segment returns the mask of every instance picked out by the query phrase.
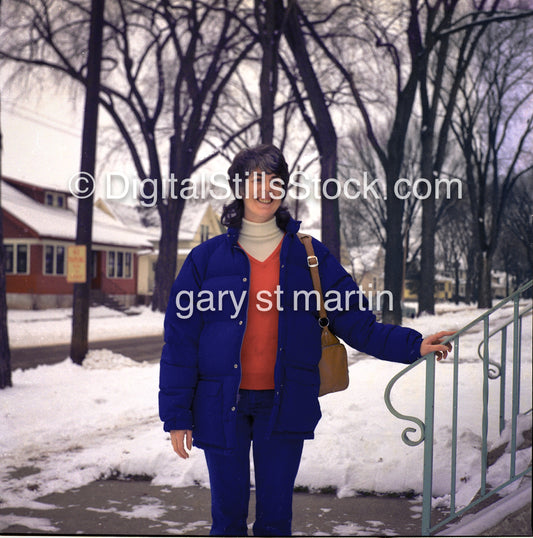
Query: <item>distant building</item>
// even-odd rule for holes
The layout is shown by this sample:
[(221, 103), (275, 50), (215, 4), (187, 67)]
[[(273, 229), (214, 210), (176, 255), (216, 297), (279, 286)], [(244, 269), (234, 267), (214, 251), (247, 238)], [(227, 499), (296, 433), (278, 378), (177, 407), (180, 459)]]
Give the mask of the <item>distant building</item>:
[[(77, 200), (68, 192), (39, 186), (8, 178), (2, 178), (1, 201), (3, 213), (4, 242), (6, 263), (6, 287), (8, 308), (39, 309), (72, 306), (73, 283), (67, 282), (67, 248), (75, 243), (77, 218)], [(137, 299), (138, 253), (143, 250), (151, 249), (152, 245), (146, 234), (140, 234), (131, 230), (96, 207), (93, 215), (91, 271), (91, 292), (95, 300), (102, 300), (106, 297), (115, 299), (125, 306), (134, 305)]]
[[(160, 222), (156, 208), (148, 210), (115, 202), (105, 201), (100, 199), (94, 205), (132, 230), (150, 236), (151, 248), (139, 251), (138, 256), (137, 290), (139, 302), (149, 304), (153, 293), (155, 280), (155, 267), (159, 252)], [(177, 258), (177, 273), (181, 269), (186, 257), (195, 246), (212, 237), (224, 233), (225, 229), (220, 222), (220, 218), (208, 202), (199, 203), (191, 202), (185, 205), (179, 228)]]
[[(455, 292), (455, 282), (453, 278), (438, 273), (435, 275), (434, 290), (434, 297), (435, 301), (449, 301), (453, 300)], [(404, 290), (404, 300), (409, 301), (418, 301), (418, 289), (419, 281), (414, 278), (406, 278)]]

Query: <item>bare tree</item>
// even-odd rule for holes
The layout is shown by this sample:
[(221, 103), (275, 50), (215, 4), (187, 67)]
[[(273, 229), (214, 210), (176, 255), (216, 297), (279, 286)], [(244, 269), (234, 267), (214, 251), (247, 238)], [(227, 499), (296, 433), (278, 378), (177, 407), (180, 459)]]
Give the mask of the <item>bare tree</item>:
[(478, 304), (481, 309), (491, 307), (491, 272), (493, 259), (502, 227), (503, 217), (516, 183), (533, 169), (531, 162), (531, 134), (533, 130), (533, 67), (528, 60), (530, 52), (528, 23), (524, 22), (503, 25), (497, 30), (491, 28), (477, 50), (478, 64), (461, 86), (462, 99), (453, 128), (457, 140), (464, 154), (465, 170), (476, 249), (478, 253)]
[[(459, 33), (476, 36), (490, 23), (525, 16), (515, 12), (496, 13), (497, 0), (493, 2), (491, 10), (484, 12), (485, 0), (469, 4), (470, 12), (454, 21), (454, 16), (459, 4), (458, 0), (426, 2), (421, 4), (415, 0), (407, 0), (396, 9), (391, 10), (388, 3), (363, 1), (340, 5), (345, 17), (357, 31), (346, 30), (341, 39), (334, 35), (323, 38), (310, 31), (325, 53), (342, 74), (347, 82), (355, 104), (359, 110), (366, 135), (380, 162), (387, 182), (386, 203), (387, 210), (386, 235), (385, 286), (393, 293), (394, 301), (392, 312), (388, 304), (384, 304), (383, 320), (398, 323), (402, 322), (400, 304), (402, 276), (402, 252), (401, 229), (404, 206), (395, 189), (405, 154), (405, 137), (414, 111), (417, 89), (420, 89), (422, 121), (420, 137), (424, 147), (421, 156), (421, 170), (432, 178), (435, 165), (441, 170), (446, 154), (447, 133), (454, 100), (453, 88), (449, 95), (451, 103), (441, 124), (436, 152), (432, 153), (441, 96), (440, 88), (443, 81), (444, 68), (448, 59), (450, 36)], [(379, 90), (369, 91), (368, 66), (379, 50), (384, 51), (374, 75), (379, 82), (385, 79), (393, 90), (387, 98), (394, 105), (388, 108), (379, 97)], [(461, 79), (468, 65), (469, 56), (475, 48), (475, 39), (464, 41), (464, 58), (459, 54), (457, 79)], [(361, 62), (347, 60), (347, 39), (351, 39), (367, 53)], [(423, 275), (431, 264), (429, 279), (433, 279), (434, 269), (433, 246), (425, 247)], [(430, 225), (430, 233), (435, 233), (435, 210), (434, 201), (427, 202), (426, 220)], [(390, 114), (384, 136), (382, 126), (384, 110)], [(433, 285), (428, 285), (429, 293), (433, 302)], [(433, 65), (437, 66), (431, 77), (429, 70)], [(366, 72), (361, 72), (358, 63), (363, 65)], [(381, 85), (380, 89), (382, 94), (388, 91)], [(387, 76), (389, 66), (393, 76)], [(434, 89), (430, 97), (429, 91), (430, 85)], [(357, 21), (364, 21), (363, 28)]]
[(457, 304), (460, 299), (466, 299), (460, 293), (460, 269), (466, 266), (468, 259), (468, 252), (472, 244), (472, 227), (466, 199), (457, 199), (454, 203), (449, 206), (440, 221), (437, 227), (436, 238), (436, 252), (441, 254), (444, 260), (444, 267), (446, 272), (453, 273), (455, 282), (454, 291), (454, 299)]
[[(523, 176), (521, 181), (517, 182), (510, 196), (503, 218), (503, 227), (499, 241), (495, 260), (506, 273), (508, 277), (514, 276), (515, 288), (530, 279), (533, 274), (533, 197), (530, 186), (533, 179), (533, 174), (529, 172), (529, 176)], [(511, 291), (511, 283), (507, 278), (507, 296)]]
[[(386, 181), (381, 177), (381, 165), (366, 136), (359, 130), (354, 130), (341, 142), (341, 175), (347, 179), (354, 178), (358, 183), (351, 193), (349, 187), (345, 187), (350, 196), (358, 196), (355, 200), (341, 199), (342, 226), (347, 238), (352, 238), (351, 245), (363, 245), (367, 242), (378, 242), (386, 250), (386, 230), (387, 216), (386, 193)], [(418, 254), (419, 248), (409, 253), (410, 241), (416, 235), (416, 219), (420, 206), (420, 201), (415, 197), (410, 196), (405, 199), (402, 227), (402, 243), (404, 247), (404, 267)], [(405, 144), (405, 156), (402, 164), (401, 177), (406, 178), (419, 177), (418, 173), (420, 161), (420, 145), (416, 137), (416, 129), (411, 128), (406, 137)], [(365, 200), (361, 195), (365, 191), (361, 187), (365, 182), (373, 186)]]
[[(350, 12), (343, 14), (345, 20), (364, 21), (364, 24), (355, 24), (356, 33), (347, 31), (329, 43), (310, 28), (313, 37), (347, 82), (353, 102), (359, 111), (364, 130), (372, 148), (376, 153), (384, 174), (386, 183), (386, 201), (387, 215), (385, 227), (385, 287), (393, 293), (392, 306), (387, 296), (383, 302), (383, 320), (388, 323), (401, 323), (401, 301), (403, 274), (402, 224), (404, 207), (404, 200), (396, 194), (395, 188), (402, 169), (405, 151), (405, 140), (413, 109), (418, 82), (418, 68), (422, 53), (420, 29), (422, 15), (415, 0), (411, 0), (406, 8), (398, 12), (376, 2), (369, 4), (362, 2), (342, 5)], [(386, 79), (390, 81), (392, 107), (380, 107), (372, 95), (388, 92), (379, 82), (386, 76), (383, 71), (390, 68), (393, 74)], [(375, 73), (378, 79), (379, 90), (369, 90), (368, 72), (362, 72), (357, 61), (363, 61), (366, 70), (370, 60), (376, 60), (379, 68)], [(360, 58), (344, 61), (347, 51), (351, 51), (350, 41), (354, 41), (361, 50), (368, 53), (364, 60)], [(383, 114), (386, 110), (388, 125), (384, 127)]]
[[(429, 183), (430, 195), (423, 200), (422, 225), (421, 280), (419, 299), (419, 313), (423, 312), (434, 313), (435, 241), (437, 225), (437, 202), (438, 196), (436, 179), (440, 177), (447, 157), (451, 123), (460, 86), (474, 55), (480, 39), (490, 25), (515, 16), (523, 16), (522, 12), (515, 14), (499, 10), (501, 0), (481, 0), (467, 4), (456, 1), (449, 2), (443, 9), (442, 2), (427, 5), (427, 18), (424, 53), (419, 72), (420, 97), (422, 120), (420, 132), (421, 156), (421, 174)], [(442, 9), (442, 17), (438, 16)]]

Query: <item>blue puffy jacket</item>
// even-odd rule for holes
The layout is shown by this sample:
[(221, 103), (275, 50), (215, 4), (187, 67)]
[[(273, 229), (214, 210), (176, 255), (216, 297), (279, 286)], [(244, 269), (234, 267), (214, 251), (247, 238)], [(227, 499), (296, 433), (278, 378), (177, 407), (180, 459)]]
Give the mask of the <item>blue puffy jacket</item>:
[[(239, 229), (229, 228), (227, 233), (208, 240), (191, 251), (173, 285), (165, 319), (165, 344), (161, 353), (159, 407), (165, 430), (193, 430), (194, 444), (202, 449), (208, 447), (228, 451), (234, 447), (237, 399), (241, 376), (240, 352), (246, 325), (250, 268), (248, 257), (238, 244)], [(317, 310), (306, 309), (303, 299), (294, 304), (294, 291), (313, 290), (305, 249), (297, 235), (300, 222), (291, 219), (287, 226), (280, 254), (280, 296), (278, 347), (275, 369), (275, 400), (270, 422), (271, 436), (311, 438), (321, 416), (318, 394), (320, 380), (318, 366), (321, 354), (320, 330)], [(335, 289), (344, 297), (346, 292), (351, 292), (349, 308), (328, 310), (331, 330), (350, 346), (381, 359), (404, 363), (414, 362), (419, 356), (422, 335), (412, 329), (379, 323), (368, 308), (361, 309), (356, 283), (323, 244), (313, 238), (313, 245), (319, 261), (319, 269), (323, 292), (328, 298)], [(233, 291), (235, 302), (229, 296), (229, 290)], [(216, 299), (211, 305), (208, 300), (210, 296)], [(271, 301), (276, 308), (276, 297)]]

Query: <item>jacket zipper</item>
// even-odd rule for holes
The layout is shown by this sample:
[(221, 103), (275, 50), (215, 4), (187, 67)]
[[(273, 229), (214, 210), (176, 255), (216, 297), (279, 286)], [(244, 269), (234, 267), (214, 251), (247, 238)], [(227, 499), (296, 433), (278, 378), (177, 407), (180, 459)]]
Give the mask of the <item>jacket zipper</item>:
[(247, 307), (245, 316), (244, 321), (244, 330), (242, 334), (241, 341), (238, 358), (239, 370), (240, 375), (236, 393), (235, 398), (236, 405), (237, 405), (240, 386), (242, 379), (242, 369), (241, 356), (245, 333), (247, 324), (248, 310), (250, 302), (249, 291), (250, 293), (250, 278), (251, 268), (249, 259), (245, 251), (237, 244), (235, 244), (234, 247), (242, 252), (246, 259), (248, 265), (247, 288)]

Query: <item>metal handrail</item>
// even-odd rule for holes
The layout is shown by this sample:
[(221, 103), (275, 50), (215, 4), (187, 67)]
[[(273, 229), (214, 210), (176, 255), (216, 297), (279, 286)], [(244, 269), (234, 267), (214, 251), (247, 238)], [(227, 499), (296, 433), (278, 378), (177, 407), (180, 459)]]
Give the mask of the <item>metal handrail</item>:
[[(519, 373), (521, 349), (520, 344), (522, 317), (532, 309), (528, 307), (519, 313), (518, 298), (533, 285), (532, 279), (461, 329), (445, 339), (443, 343), (454, 341), (453, 362), (454, 371), (453, 392), (452, 441), (451, 468), (452, 466), (450, 516), (431, 527), (431, 510), (433, 467), (433, 430), (435, 391), (435, 354), (431, 353), (421, 358), (401, 371), (392, 378), (386, 387), (384, 397), (386, 406), (393, 415), (400, 419), (412, 422), (416, 427), (406, 427), (401, 434), (403, 442), (410, 446), (416, 446), (425, 441), (424, 448), (422, 535), (427, 535), (458, 517), (471, 508), (531, 471), (531, 465), (523, 473), (515, 474), (516, 431), (519, 408), (518, 397), (513, 398), (511, 452), (511, 475), (509, 480), (487, 492), (486, 476), (487, 472), (488, 402), (489, 387), (488, 383), (490, 366), (488, 348), (488, 339), (499, 331), (505, 331), (510, 322), (514, 324), (513, 361), (513, 379), (512, 387), (513, 395), (519, 395), (520, 383)], [(483, 323), (483, 384), (482, 447), (481, 491), (477, 499), (461, 510), (456, 511), (455, 503), (457, 447), (458, 370), (460, 337), (479, 323)], [(404, 415), (396, 410), (391, 404), (391, 390), (398, 380), (421, 363), (426, 363), (426, 380), (425, 421), (413, 416)], [(490, 315), (514, 300), (514, 314), (512, 320), (490, 334), (488, 322)], [(504, 423), (504, 408), (501, 402), (500, 409), (500, 434)], [(407, 435), (419, 431), (419, 438), (412, 440)], [(501, 380), (501, 395), (505, 390), (505, 380)], [(505, 355), (502, 351), (502, 359), (504, 365)], [(502, 348), (506, 343), (502, 337)]]
[[(495, 371), (489, 371), (489, 377), (492, 379), (497, 379), (501, 374), (501, 365), (493, 361), (489, 361), (489, 365), (493, 367)], [(507, 327), (513, 323), (515, 317), (513, 317), (499, 327), (490, 332), (488, 336), (489, 339), (496, 335), (500, 332), (505, 331)], [(533, 303), (520, 312), (518, 317), (521, 318), (528, 313), (533, 310)], [(482, 340), (478, 346), (478, 355), (481, 360), (483, 360), (482, 350), (481, 349), (483, 345), (484, 341)]]

